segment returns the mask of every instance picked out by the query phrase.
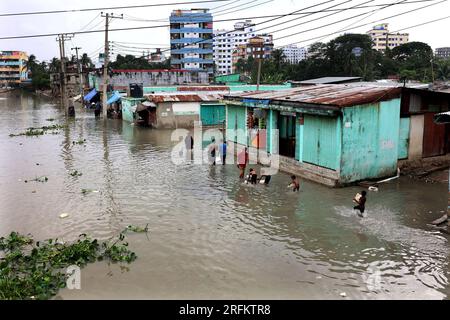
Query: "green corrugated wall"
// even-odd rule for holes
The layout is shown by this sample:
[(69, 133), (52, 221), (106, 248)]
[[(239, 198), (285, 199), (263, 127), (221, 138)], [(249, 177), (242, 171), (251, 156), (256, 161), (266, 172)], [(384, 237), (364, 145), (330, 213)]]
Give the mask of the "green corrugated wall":
[(247, 117), (246, 107), (240, 106), (226, 105), (227, 112), (226, 113), (227, 121), (226, 119), (227, 127), (227, 140), (236, 142), (240, 144), (247, 145), (248, 141), (247, 140), (246, 115)]
[(296, 153), (295, 159), (301, 162), (303, 161), (303, 151), (304, 145), (303, 141), (304, 131), (304, 125), (301, 125), (298, 120), (298, 116), (297, 115), (296, 122), (296, 150), (295, 155)]
[(217, 125), (222, 124), (225, 119), (225, 105), (223, 104), (201, 104), (200, 109), (200, 115), (202, 123), (202, 125), (207, 125), (205, 126), (213, 125)]
[(408, 157), (409, 140), (410, 126), (410, 118), (408, 117), (406, 118), (400, 118), (400, 122), (399, 137), (398, 159), (407, 159)]
[(374, 104), (358, 106), (343, 109), (342, 144), (341, 173), (341, 182), (352, 182), (365, 179), (385, 177), (396, 174), (397, 167), (400, 118), (400, 98)]
[[(338, 169), (338, 161), (339, 155), (338, 153), (340, 141), (338, 125), (338, 119), (329, 117), (310, 115), (305, 115), (304, 120), (304, 125), (303, 152), (302, 156), (304, 161), (312, 164), (331, 169), (336, 170)], [(300, 156), (300, 149), (298, 152), (298, 156)]]

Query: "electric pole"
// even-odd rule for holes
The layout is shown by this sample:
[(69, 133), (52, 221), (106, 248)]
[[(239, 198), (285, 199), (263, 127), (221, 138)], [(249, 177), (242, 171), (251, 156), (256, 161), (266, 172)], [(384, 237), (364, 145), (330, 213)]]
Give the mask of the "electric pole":
[(79, 59), (78, 50), (83, 48), (79, 47), (74, 47), (76, 48), (71, 48), (71, 50), (75, 50), (76, 51), (76, 55), (77, 69), (80, 79), (79, 80), (80, 86), (80, 90), (81, 100), (83, 97), (83, 77), (80, 63)]
[(105, 19), (105, 46), (104, 59), (103, 82), (102, 99), (103, 103), (103, 116), (106, 121), (107, 117), (107, 97), (108, 77), (108, 73), (109, 53), (109, 42), (108, 38), (109, 22), (110, 19), (117, 18), (123, 19), (123, 14), (119, 17), (114, 17), (114, 15), (112, 12), (111, 14), (107, 13), (104, 16), (102, 11), (101, 16), (106, 18)]
[(59, 43), (60, 55), (61, 62), (60, 69), (60, 85), (61, 101), (66, 114), (67, 116), (68, 114), (68, 110), (67, 85), (66, 77), (65, 52), (65, 42), (66, 40), (70, 40), (73, 36), (74, 35), (64, 34), (60, 34), (57, 39)]

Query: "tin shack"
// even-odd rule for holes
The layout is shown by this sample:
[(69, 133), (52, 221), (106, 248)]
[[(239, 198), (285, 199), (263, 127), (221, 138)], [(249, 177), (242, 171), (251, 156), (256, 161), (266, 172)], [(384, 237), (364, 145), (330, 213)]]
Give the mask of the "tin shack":
[(225, 96), (227, 138), (231, 147), (235, 144), (255, 147), (273, 155), (279, 154), (279, 169), (330, 186), (341, 186), (368, 179), (376, 179), (393, 176), (397, 173), (397, 169), (400, 122), (400, 102), (401, 88), (365, 87), (353, 87), (349, 85), (332, 85), (302, 87), (281, 91), (244, 93)]

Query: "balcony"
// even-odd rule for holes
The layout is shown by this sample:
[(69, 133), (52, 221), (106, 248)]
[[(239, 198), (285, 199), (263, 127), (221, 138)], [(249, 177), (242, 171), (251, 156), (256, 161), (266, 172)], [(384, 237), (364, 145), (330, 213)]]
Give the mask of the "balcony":
[(197, 44), (211, 43), (211, 44), (213, 43), (213, 39), (194, 38), (181, 38), (179, 39), (171, 39), (171, 44), (194, 44), (199, 43)]
[(180, 33), (198, 33), (207, 34), (211, 34), (213, 33), (213, 29), (199, 28), (174, 28), (169, 30), (171, 34)]

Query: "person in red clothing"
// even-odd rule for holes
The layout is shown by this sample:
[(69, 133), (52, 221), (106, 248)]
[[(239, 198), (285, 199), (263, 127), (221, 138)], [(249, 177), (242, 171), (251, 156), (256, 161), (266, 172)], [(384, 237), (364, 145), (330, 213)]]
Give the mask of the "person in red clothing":
[(246, 166), (248, 162), (249, 158), (248, 150), (246, 146), (245, 149), (238, 154), (238, 165), (237, 165), (240, 170), (240, 179), (242, 179), (244, 178)]

